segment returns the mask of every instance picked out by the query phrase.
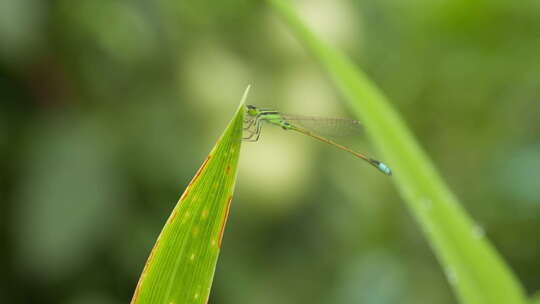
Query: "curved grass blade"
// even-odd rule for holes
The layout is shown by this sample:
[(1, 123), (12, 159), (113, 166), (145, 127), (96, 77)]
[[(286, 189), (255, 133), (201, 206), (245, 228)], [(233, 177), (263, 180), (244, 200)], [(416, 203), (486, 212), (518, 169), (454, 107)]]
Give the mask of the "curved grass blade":
[(170, 215), (151, 252), (140, 278), (131, 303), (183, 303), (203, 304), (207, 302), (217, 261), (234, 188), (241, 141), (244, 109), (243, 105), (248, 92), (249, 86), (245, 92), (241, 103), (234, 117), (219, 140), (193, 178)]
[(511, 271), (471, 219), (446, 185), (399, 115), (391, 106), (385, 97), (353, 63), (343, 54), (319, 40), (298, 17), (286, 0), (268, 0), (305, 47), (314, 54), (319, 63), (325, 68), (350, 105), (364, 124), (368, 134), (383, 153), (384, 158), (393, 169), (396, 183), (409, 208), (421, 226), (445, 271), (451, 285), (462, 303), (477, 304), (519, 304), (527, 302), (523, 290)]

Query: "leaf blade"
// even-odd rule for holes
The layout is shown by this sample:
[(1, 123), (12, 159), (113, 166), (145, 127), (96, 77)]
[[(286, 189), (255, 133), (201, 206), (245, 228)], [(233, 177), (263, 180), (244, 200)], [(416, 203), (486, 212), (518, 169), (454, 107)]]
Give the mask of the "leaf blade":
[(396, 185), (408, 206), (425, 233), (440, 262), (445, 268), (449, 281), (462, 303), (479, 304), (492, 304), (525, 303), (526, 299), (522, 288), (507, 265), (502, 260), (491, 244), (482, 236), (475, 232), (478, 228), (459, 203), (456, 197), (448, 188), (399, 115), (391, 106), (384, 95), (376, 88), (362, 72), (353, 65), (347, 57), (318, 39), (300, 19), (285, 0), (269, 0), (269, 2), (305, 47), (311, 52), (330, 75), (334, 82), (363, 123), (369, 135), (385, 156), (384, 161), (390, 165), (394, 173)]
[(131, 303), (206, 303), (210, 290), (232, 197), (236, 178), (236, 174), (241, 142), (244, 108), (243, 106), (249, 90), (248, 86), (239, 107), (235, 115), (214, 147), (195, 175), (176, 205), (164, 226), (149, 256), (134, 293)]

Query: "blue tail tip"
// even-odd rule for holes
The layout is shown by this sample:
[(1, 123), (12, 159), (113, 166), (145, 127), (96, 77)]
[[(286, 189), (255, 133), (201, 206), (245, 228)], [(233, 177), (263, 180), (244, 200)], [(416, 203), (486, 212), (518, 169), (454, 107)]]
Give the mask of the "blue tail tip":
[(372, 159), (371, 161), (374, 166), (380, 171), (385, 174), (389, 176), (392, 176), (392, 172), (390, 168), (385, 164), (376, 160), (374, 160)]

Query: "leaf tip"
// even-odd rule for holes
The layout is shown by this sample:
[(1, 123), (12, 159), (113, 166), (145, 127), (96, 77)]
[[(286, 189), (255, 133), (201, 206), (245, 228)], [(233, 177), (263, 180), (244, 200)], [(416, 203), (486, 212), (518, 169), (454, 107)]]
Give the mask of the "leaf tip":
[(244, 92), (242, 99), (241, 99), (239, 107), (243, 107), (244, 105), (250, 90), (251, 86), (251, 84), (248, 84)]

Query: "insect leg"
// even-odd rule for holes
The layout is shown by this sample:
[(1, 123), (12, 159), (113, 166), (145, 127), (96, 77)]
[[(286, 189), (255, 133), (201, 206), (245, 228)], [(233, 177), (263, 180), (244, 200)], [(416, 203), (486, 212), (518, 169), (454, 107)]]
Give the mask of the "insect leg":
[[(248, 130), (252, 133), (247, 137), (243, 138), (244, 141), (253, 142), (259, 141), (258, 140), (261, 132), (261, 128), (262, 124), (260, 120), (258, 120), (255, 122), (254, 129), (255, 129), (254, 131)], [(256, 137), (254, 140), (253, 137), (256, 136)]]

